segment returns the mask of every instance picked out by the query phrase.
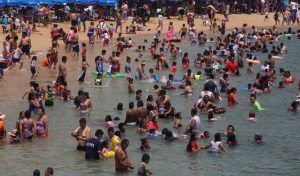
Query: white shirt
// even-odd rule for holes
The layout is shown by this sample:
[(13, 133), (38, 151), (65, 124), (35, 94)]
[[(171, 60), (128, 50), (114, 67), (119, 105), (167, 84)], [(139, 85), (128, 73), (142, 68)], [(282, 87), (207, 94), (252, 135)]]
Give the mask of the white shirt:
[(162, 15), (158, 15), (159, 22), (162, 22), (163, 20), (163, 16)]
[(196, 115), (197, 116), (192, 117), (191, 121), (191, 123), (193, 119), (194, 120), (196, 121), (194, 128), (195, 129), (200, 129), (200, 117)]
[(291, 9), (293, 10), (297, 10), (298, 6), (299, 5), (295, 2), (291, 2)]
[(214, 142), (216, 141), (211, 141), (211, 146), (212, 144), (211, 150), (212, 152), (216, 152), (216, 153), (220, 152), (219, 145), (220, 147), (221, 142), (220, 141)]

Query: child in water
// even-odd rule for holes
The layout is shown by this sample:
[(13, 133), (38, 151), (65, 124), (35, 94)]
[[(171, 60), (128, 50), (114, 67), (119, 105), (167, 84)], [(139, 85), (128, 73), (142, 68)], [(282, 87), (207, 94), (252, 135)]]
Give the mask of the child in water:
[(149, 162), (150, 158), (149, 154), (143, 154), (142, 158), (142, 162), (140, 164), (140, 166), (139, 166), (137, 175), (140, 176), (152, 175), (152, 173), (148, 167), (148, 165), (147, 165)]
[(150, 148), (149, 142), (147, 138), (143, 138), (140, 140), (141, 142), (140, 150), (144, 152), (144, 151), (148, 151), (151, 147)]
[(128, 93), (131, 94), (135, 92), (133, 86), (133, 79), (132, 78), (128, 78)]
[(174, 128), (178, 128), (177, 129), (181, 127), (182, 127), (181, 121), (182, 119), (182, 113), (179, 112), (175, 114), (174, 124)]
[(98, 73), (97, 76), (97, 78), (95, 80), (95, 85), (99, 86), (102, 85), (102, 73)]
[(255, 143), (257, 144), (261, 144), (262, 142), (262, 135), (260, 134), (255, 134), (254, 139)]
[(248, 117), (248, 119), (247, 120), (252, 122), (256, 122), (256, 120), (257, 120), (255, 116), (255, 112), (254, 111), (250, 111)]
[(178, 64), (174, 61), (172, 64), (171, 69), (170, 67), (170, 72), (177, 72), (177, 69), (176, 64)]
[(202, 148), (205, 149), (211, 148), (211, 152), (216, 153), (221, 153), (222, 150), (223, 153), (227, 153), (227, 152), (223, 145), (221, 141), (222, 140), (221, 133), (217, 133), (215, 134), (215, 138), (212, 142), (211, 140), (211, 143), (204, 147)]

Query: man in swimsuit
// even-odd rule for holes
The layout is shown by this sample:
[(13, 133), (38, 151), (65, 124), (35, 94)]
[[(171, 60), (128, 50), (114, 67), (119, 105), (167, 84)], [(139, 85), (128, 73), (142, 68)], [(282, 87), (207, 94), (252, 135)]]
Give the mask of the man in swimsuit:
[(144, 104), (142, 100), (139, 100), (137, 103), (137, 107), (136, 111), (138, 120), (140, 122), (142, 122), (142, 120), (147, 118), (147, 110), (144, 106)]
[(126, 113), (126, 118), (124, 122), (125, 124), (130, 123), (136, 122), (135, 123), (138, 121), (137, 116), (137, 112), (138, 111), (134, 110), (134, 102), (130, 102), (129, 105), (129, 109)]
[(20, 44), (22, 47), (22, 52), (29, 57), (30, 60), (30, 54), (31, 44), (31, 40), (29, 36), (26, 35), (28, 34), (24, 32), (23, 34), (22, 32), (22, 37), (20, 43)]
[(70, 14), (71, 26), (75, 29), (77, 29), (77, 22), (78, 14), (76, 13), (72, 13)]
[(67, 69), (65, 65), (67, 61), (67, 57), (65, 56), (62, 57), (62, 61), (59, 65), (59, 71), (57, 81), (58, 82), (62, 84), (66, 82), (67, 73)]
[(133, 163), (129, 160), (128, 159), (127, 152), (126, 150), (129, 144), (129, 141), (127, 139), (123, 139), (121, 143), (121, 147), (118, 147), (115, 152), (115, 168), (117, 172), (127, 172), (128, 170), (128, 168), (133, 169), (134, 169), (134, 167)]
[(91, 136), (91, 132), (90, 127), (89, 128), (86, 124), (86, 120), (85, 118), (81, 118), (79, 121), (79, 125), (80, 125), (75, 131), (71, 133), (71, 136), (75, 137), (78, 142), (77, 150), (81, 151), (85, 151), (86, 149), (87, 142), (88, 140)]

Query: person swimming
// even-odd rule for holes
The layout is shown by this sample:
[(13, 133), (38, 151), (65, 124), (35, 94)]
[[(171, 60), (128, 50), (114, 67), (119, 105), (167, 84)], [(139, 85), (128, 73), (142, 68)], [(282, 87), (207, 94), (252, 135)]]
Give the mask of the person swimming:
[(252, 122), (256, 122), (257, 120), (255, 116), (255, 112), (254, 111), (250, 111), (248, 117), (248, 119), (247, 120)]

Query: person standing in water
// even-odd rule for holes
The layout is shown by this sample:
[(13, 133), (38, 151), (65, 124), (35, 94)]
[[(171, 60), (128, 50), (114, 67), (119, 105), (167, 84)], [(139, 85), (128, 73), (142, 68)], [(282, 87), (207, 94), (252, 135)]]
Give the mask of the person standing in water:
[(47, 137), (48, 135), (48, 118), (45, 114), (45, 110), (40, 108), (39, 110), (38, 108), (38, 112), (39, 116), (37, 119), (35, 123), (36, 123), (36, 135), (38, 136)]
[(22, 35), (22, 37), (19, 45), (23, 46), (22, 47), (22, 52), (30, 58), (31, 57), (30, 54), (31, 44), (31, 40), (29, 36), (28, 37), (26, 32), (23, 32)]
[(80, 113), (83, 115), (88, 115), (89, 113), (92, 109), (92, 103), (89, 97), (89, 96), (88, 92), (84, 92), (81, 97), (80, 109)]
[(59, 71), (57, 81), (58, 82), (62, 84), (66, 82), (67, 74), (67, 70), (66, 65), (65, 65), (67, 61), (67, 57), (65, 56), (63, 56), (62, 59), (62, 61), (59, 65)]
[(102, 156), (102, 145), (100, 141), (102, 137), (103, 133), (104, 132), (100, 129), (99, 129), (95, 132), (95, 136), (94, 138), (90, 138), (87, 142), (86, 152), (85, 153), (85, 157), (87, 160), (90, 159), (96, 159), (96, 160), (100, 159), (100, 156)]
[(90, 126), (89, 128), (86, 124), (86, 120), (85, 118), (81, 118), (79, 121), (79, 125), (80, 125), (75, 131), (71, 133), (71, 136), (75, 137), (78, 142), (77, 149), (79, 151), (85, 151), (87, 146), (86, 147), (87, 143), (87, 142), (91, 135), (91, 133)]
[(121, 143), (121, 146), (116, 149), (115, 154), (115, 166), (116, 172), (127, 172), (128, 170), (128, 168), (133, 169), (134, 169), (134, 165), (133, 164), (128, 158), (127, 152), (126, 150), (129, 145), (129, 141), (127, 139), (123, 139)]
[(30, 111), (26, 111), (25, 113), (25, 117), (22, 121), (21, 119), (20, 126), (20, 135), (21, 139), (32, 139), (33, 137), (34, 132), (36, 128), (34, 121), (31, 118), (30, 120), (31, 114), (31, 112)]

